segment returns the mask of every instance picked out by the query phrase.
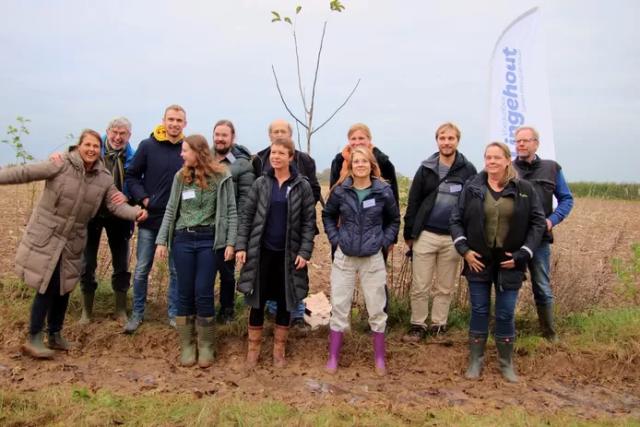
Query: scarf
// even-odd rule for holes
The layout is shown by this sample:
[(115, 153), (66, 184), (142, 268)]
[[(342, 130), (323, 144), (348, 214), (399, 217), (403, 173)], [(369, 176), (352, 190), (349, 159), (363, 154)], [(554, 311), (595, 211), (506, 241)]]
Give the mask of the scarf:
[(105, 144), (105, 148), (104, 161), (106, 169), (110, 171), (114, 179), (114, 183), (119, 190), (123, 191), (125, 171), (124, 173), (125, 155), (126, 157), (125, 148), (126, 146), (119, 150), (116, 150), (112, 148), (108, 141)]

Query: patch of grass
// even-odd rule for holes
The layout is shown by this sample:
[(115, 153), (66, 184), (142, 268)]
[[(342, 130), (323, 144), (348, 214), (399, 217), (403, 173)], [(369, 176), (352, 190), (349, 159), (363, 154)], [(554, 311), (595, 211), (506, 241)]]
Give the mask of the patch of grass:
[(588, 197), (608, 199), (636, 200), (640, 200), (640, 184), (624, 183), (606, 183), (584, 182), (569, 183), (570, 190), (575, 197)]
[(630, 307), (614, 309), (596, 309), (585, 313), (568, 315), (562, 322), (565, 328), (575, 333), (568, 336), (571, 347), (592, 351), (607, 352), (621, 361), (636, 358), (640, 355), (640, 307)]
[(106, 391), (100, 390), (94, 393), (84, 390), (79, 394), (84, 397), (77, 399), (78, 391), (57, 387), (46, 391), (26, 392), (0, 391), (0, 424), (9, 426), (57, 424), (76, 425), (173, 425), (272, 426), (289, 425), (312, 426), (341, 426), (362, 425), (391, 426), (408, 424), (431, 426), (490, 426), (499, 425), (522, 426), (553, 425), (576, 426), (631, 426), (640, 424), (629, 417), (580, 420), (569, 412), (531, 414), (520, 408), (511, 407), (500, 410), (488, 408), (480, 414), (470, 414), (463, 408), (429, 409), (421, 408), (389, 408), (382, 410), (362, 405), (334, 404), (326, 403), (314, 408), (299, 408), (274, 400), (249, 401), (238, 397), (225, 397), (209, 396), (196, 400), (189, 394), (174, 395), (170, 394), (133, 396), (122, 396)]
[(613, 270), (616, 274), (620, 282), (619, 292), (624, 296), (637, 302), (640, 294), (640, 243), (635, 243), (631, 245), (632, 258), (628, 261), (618, 258), (612, 258), (612, 264)]

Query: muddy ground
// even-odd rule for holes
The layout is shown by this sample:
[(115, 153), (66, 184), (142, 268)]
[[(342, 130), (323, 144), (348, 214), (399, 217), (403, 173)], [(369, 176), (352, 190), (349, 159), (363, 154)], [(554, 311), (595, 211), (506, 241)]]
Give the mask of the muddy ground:
[[(531, 413), (567, 411), (584, 418), (630, 415), (640, 418), (640, 360), (623, 361), (573, 349), (565, 343), (555, 347), (544, 344), (533, 356), (522, 350), (515, 360), (521, 383), (509, 385), (500, 379), (494, 347), (490, 344), (481, 381), (469, 381), (463, 378), (467, 355), (465, 330), (455, 329), (444, 336), (417, 344), (401, 343), (402, 327), (392, 329), (388, 342), (388, 377), (380, 378), (373, 373), (372, 352), (368, 335), (359, 330), (347, 336), (339, 371), (333, 377), (322, 372), (326, 355), (327, 329), (313, 331), (304, 336), (293, 333), (287, 348), (288, 366), (282, 370), (274, 369), (270, 360), (271, 328), (267, 325), (260, 366), (252, 373), (244, 369), (245, 340), (239, 324), (220, 328), (215, 365), (211, 369), (183, 368), (177, 364), (178, 344), (176, 333), (166, 325), (163, 293), (157, 283), (151, 286), (150, 307), (146, 321), (135, 336), (122, 335), (120, 324), (110, 319), (108, 307), (98, 307), (95, 321), (85, 328), (77, 324), (80, 308), (76, 300), (70, 307), (64, 331), (77, 346), (68, 354), (58, 353), (52, 361), (35, 361), (19, 353), (26, 331), (28, 312), (12, 317), (11, 301), (0, 303), (0, 388), (18, 391), (40, 390), (49, 386), (65, 385), (92, 390), (106, 389), (119, 394), (189, 393), (196, 398), (207, 395), (228, 396), (246, 400), (275, 399), (303, 409), (341, 402), (357, 406), (374, 407), (393, 413), (397, 410), (457, 407), (470, 413), (480, 414), (487, 410), (518, 406)], [(558, 232), (557, 252), (567, 258), (583, 246), (593, 248), (595, 241), (603, 245), (613, 238), (616, 244), (602, 247), (604, 263), (612, 256), (625, 257), (630, 243), (640, 241), (640, 232), (637, 219), (640, 215), (640, 203), (595, 201), (579, 199), (571, 218)], [(0, 236), (0, 273), (4, 282), (11, 281), (15, 241), (27, 216), (29, 203), (24, 200), (29, 191), (24, 187), (0, 187), (0, 222), (3, 232)], [(317, 248), (312, 261), (312, 291), (328, 291), (329, 260), (326, 239), (322, 234), (316, 240)], [(611, 292), (616, 276), (600, 266), (599, 276), (610, 283), (601, 293)], [(403, 249), (400, 244), (394, 255), (397, 275)], [(627, 227), (623, 236), (616, 235), (618, 227)], [(29, 292), (16, 298), (32, 298)], [(594, 224), (599, 224), (604, 228), (593, 231)]]

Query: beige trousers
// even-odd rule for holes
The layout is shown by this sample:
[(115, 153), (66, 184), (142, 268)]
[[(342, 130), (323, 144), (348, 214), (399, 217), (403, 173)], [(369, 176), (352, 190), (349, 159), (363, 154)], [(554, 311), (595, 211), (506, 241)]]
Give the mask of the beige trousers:
[(429, 295), (432, 299), (431, 320), (431, 325), (446, 325), (450, 306), (454, 293), (456, 281), (460, 272), (460, 262), (461, 258), (455, 249), (450, 235), (441, 235), (424, 230), (413, 243), (413, 270), (411, 292), (411, 324), (426, 327), (426, 323), (429, 312)]
[(353, 257), (345, 255), (339, 248), (335, 251), (331, 274), (331, 300), (332, 308), (330, 322), (330, 329), (338, 332), (342, 332), (350, 328), (350, 315), (356, 280), (356, 274), (360, 275), (360, 283), (364, 297), (370, 327), (373, 332), (385, 332), (386, 327), (387, 315), (384, 311), (386, 303), (386, 294), (385, 290), (387, 274), (382, 252), (366, 257)]

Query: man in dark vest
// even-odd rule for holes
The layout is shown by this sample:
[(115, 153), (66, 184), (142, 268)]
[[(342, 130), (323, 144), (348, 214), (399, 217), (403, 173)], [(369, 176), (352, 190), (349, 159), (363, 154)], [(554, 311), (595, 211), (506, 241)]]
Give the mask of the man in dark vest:
[[(517, 153), (518, 157), (514, 163), (520, 178), (530, 181), (534, 186), (542, 202), (546, 217), (547, 229), (539, 246), (529, 264), (533, 292), (542, 333), (545, 338), (554, 343), (558, 342), (558, 337), (554, 327), (553, 312), (553, 296), (550, 280), (550, 245), (553, 241), (552, 229), (565, 219), (569, 214), (573, 206), (573, 198), (560, 166), (556, 161), (539, 158), (536, 154), (539, 144), (539, 133), (532, 127), (524, 126), (516, 129), (515, 136)], [(557, 201), (557, 207), (553, 208), (553, 196)]]

